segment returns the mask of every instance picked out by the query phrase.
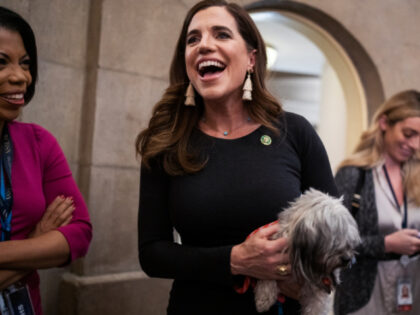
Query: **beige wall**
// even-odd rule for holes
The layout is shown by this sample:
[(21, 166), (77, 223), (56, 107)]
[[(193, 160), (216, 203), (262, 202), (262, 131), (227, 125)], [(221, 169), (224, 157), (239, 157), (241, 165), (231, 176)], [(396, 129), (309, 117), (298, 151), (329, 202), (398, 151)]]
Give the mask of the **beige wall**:
[(419, 71), (420, 67), (420, 47), (418, 33), (420, 26), (420, 1), (414, 0), (397, 1), (393, 0), (355, 0), (351, 1), (341, 0), (337, 1), (329, 0), (301, 0), (297, 1), (317, 8), (327, 13), (337, 20), (353, 34), (364, 47), (378, 68), (384, 87), (386, 98), (404, 89), (413, 88), (419, 89), (420, 83)]
[[(152, 107), (166, 87), (170, 61), (184, 15), (196, 0), (0, 0), (0, 4), (18, 11), (31, 23), (37, 36), (40, 61), (39, 82), (34, 100), (24, 111), (23, 120), (40, 123), (56, 135), (70, 163), (88, 204), (94, 228), (94, 237), (89, 254), (84, 260), (73, 266), (74, 273), (67, 275), (59, 292), (63, 269), (42, 272), (42, 290), (46, 315), (57, 314), (58, 304), (62, 305), (62, 314), (161, 314), (166, 302), (154, 303), (155, 307), (149, 306), (146, 299), (152, 295), (166, 299), (167, 283), (145, 280), (138, 265), (136, 227), (139, 181), (139, 172), (133, 146), (136, 134), (146, 125)], [(363, 45), (377, 66), (382, 79), (386, 97), (402, 89), (420, 87), (420, 48), (417, 31), (420, 27), (420, 2), (416, 0), (397, 1), (393, 0), (300, 0), (322, 10), (342, 23)], [(111, 297), (117, 304), (107, 311), (99, 307)], [(249, 4), (254, 1), (243, 0), (240, 4)]]

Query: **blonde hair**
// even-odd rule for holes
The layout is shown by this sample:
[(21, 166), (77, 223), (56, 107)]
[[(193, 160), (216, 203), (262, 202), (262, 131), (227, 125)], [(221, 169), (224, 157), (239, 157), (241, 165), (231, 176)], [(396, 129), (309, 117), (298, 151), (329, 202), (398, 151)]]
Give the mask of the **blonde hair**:
[[(374, 114), (371, 125), (361, 136), (360, 140), (353, 153), (340, 164), (339, 168), (347, 166), (354, 166), (367, 169), (375, 167), (383, 161), (384, 147), (384, 134), (380, 127), (379, 122), (381, 117), (385, 116), (389, 125), (394, 125), (398, 122), (411, 117), (420, 117), (420, 92), (413, 90), (406, 90), (395, 95), (381, 105)], [(417, 150), (414, 154), (403, 166), (403, 176), (404, 188), (409, 198), (413, 200), (418, 205), (420, 205), (420, 150)]]

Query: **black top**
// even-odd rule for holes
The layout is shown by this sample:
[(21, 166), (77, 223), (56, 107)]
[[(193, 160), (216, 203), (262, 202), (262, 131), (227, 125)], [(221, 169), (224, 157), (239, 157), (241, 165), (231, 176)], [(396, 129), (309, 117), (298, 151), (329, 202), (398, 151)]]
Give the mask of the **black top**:
[[(255, 229), (277, 219), (278, 213), (305, 190), (312, 187), (333, 195), (337, 194), (328, 158), (322, 143), (310, 124), (303, 117), (287, 112), (280, 120), (280, 136), (275, 135), (265, 127), (261, 127), (250, 134), (238, 139), (231, 140), (209, 137), (197, 129), (193, 136), (194, 145), (208, 156), (208, 162), (202, 170), (192, 175), (170, 176), (165, 173), (159, 163), (155, 161), (150, 171), (142, 166), (141, 173), (139, 219), (139, 255), (142, 268), (149, 276), (175, 279), (171, 293), (167, 314), (230, 314), (258, 314), (255, 309), (252, 291), (240, 296), (233, 289), (234, 278), (230, 271), (230, 253), (233, 246), (242, 242)], [(285, 307), (285, 314), (299, 314), (297, 302), (288, 300)], [(173, 226), (180, 233), (182, 245), (173, 243)], [(265, 146), (261, 141), (262, 135), (269, 135), (273, 142)], [(274, 307), (266, 314), (277, 314)]]

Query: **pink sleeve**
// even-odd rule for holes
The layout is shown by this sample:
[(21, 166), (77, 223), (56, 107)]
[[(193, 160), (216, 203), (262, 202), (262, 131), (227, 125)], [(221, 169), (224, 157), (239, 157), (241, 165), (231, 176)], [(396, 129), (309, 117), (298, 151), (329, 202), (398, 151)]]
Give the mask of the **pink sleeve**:
[(43, 169), (43, 187), (46, 203), (48, 206), (58, 195), (71, 196), (74, 198), (75, 211), (73, 213), (72, 221), (67, 225), (58, 229), (64, 236), (69, 244), (71, 256), (71, 261), (80, 257), (84, 256), (87, 252), (92, 236), (92, 228), (89, 216), (85, 202), (72, 176), (69, 166), (63, 153), (56, 139), (45, 129), (37, 125), (33, 125), (36, 138), (38, 142), (41, 162)]

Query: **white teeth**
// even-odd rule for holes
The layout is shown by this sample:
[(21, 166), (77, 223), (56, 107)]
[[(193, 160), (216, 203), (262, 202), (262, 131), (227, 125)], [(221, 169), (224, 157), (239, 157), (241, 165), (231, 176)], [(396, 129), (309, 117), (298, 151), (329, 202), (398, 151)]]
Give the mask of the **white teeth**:
[(25, 96), (24, 95), (23, 93), (19, 93), (17, 94), (11, 94), (6, 96), (6, 98), (11, 99), (21, 99)]
[(221, 68), (223, 68), (226, 66), (220, 62), (212, 60), (208, 60), (210, 61), (204, 61), (199, 64), (198, 68), (200, 71), (203, 67), (214, 66)]

